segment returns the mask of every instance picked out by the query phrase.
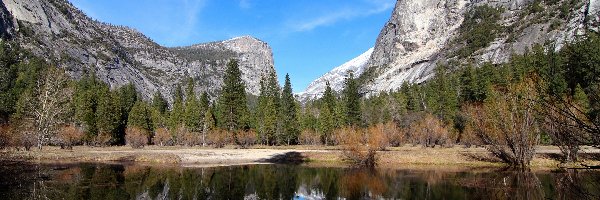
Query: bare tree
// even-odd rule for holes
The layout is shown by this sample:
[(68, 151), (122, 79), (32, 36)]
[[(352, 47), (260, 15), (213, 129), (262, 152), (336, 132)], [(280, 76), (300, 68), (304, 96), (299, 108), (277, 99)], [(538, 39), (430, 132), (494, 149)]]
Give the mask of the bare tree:
[[(568, 108), (552, 109), (554, 108), (558, 108), (559, 105), (555, 105), (553, 108), (547, 109), (549, 108), (541, 109), (542, 116), (544, 116), (541, 127), (552, 139), (555, 145), (559, 147), (564, 156), (565, 162), (577, 161), (577, 156), (580, 149), (580, 145), (584, 143), (587, 139), (585, 132), (578, 128), (579, 127), (576, 121), (569, 117), (565, 115), (561, 114), (560, 110)], [(582, 119), (581, 113), (577, 117)], [(570, 111), (574, 113), (579, 113), (576, 111)], [(572, 107), (571, 109), (576, 109), (576, 107)]]
[(23, 101), (23, 121), (24, 127), (28, 127), (24, 131), (33, 133), (37, 141), (37, 146), (39, 150), (54, 136), (55, 136), (61, 125), (64, 124), (70, 110), (70, 106), (68, 105), (71, 101), (73, 90), (69, 86), (69, 79), (63, 70), (54, 67), (50, 67), (37, 82), (36, 87), (28, 93)]
[(535, 147), (539, 142), (540, 136), (535, 117), (535, 110), (537, 93), (533, 84), (533, 80), (529, 79), (517, 84), (512, 84), (504, 88), (495, 90), (483, 105), (477, 106), (473, 106), (467, 110), (470, 115), (472, 130), (475, 134), (492, 154), (513, 167), (521, 169), (528, 168), (535, 154)]

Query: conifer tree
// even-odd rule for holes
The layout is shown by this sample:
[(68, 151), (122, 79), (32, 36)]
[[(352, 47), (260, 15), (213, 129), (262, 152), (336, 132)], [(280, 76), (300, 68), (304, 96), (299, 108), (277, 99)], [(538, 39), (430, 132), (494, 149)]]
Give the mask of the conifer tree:
[(257, 109), (258, 125), (258, 133), (262, 140), (268, 145), (274, 144), (276, 140), (278, 121), (277, 109), (276, 104), (277, 99), (275, 95), (279, 93), (275, 91), (276, 87), (273, 86), (273, 81), (271, 81), (271, 78), (263, 77), (261, 81), (261, 84), (258, 107)]
[(205, 146), (206, 144), (206, 137), (211, 131), (215, 129), (216, 125), (216, 121), (214, 116), (213, 114), (213, 110), (212, 106), (208, 105), (203, 117), (203, 119), (202, 126), (203, 124), (202, 133), (202, 145)]
[(220, 118), (222, 127), (230, 131), (235, 131), (246, 127), (248, 125), (245, 121), (248, 110), (246, 103), (245, 84), (241, 78), (241, 72), (239, 68), (237, 60), (231, 60), (228, 64), (228, 66), (226, 70), (220, 97), (218, 101), (219, 106)]
[(336, 97), (335, 97), (328, 81), (327, 80), (325, 90), (322, 98), (322, 102), (320, 110), (319, 121), (319, 127), (322, 139), (325, 145), (329, 144), (329, 139), (330, 139), (334, 129), (337, 128), (339, 124), (337, 124), (335, 119), (337, 107), (336, 102)]
[(201, 122), (204, 116), (202, 114), (201, 106), (199, 101), (196, 97), (194, 90), (194, 81), (190, 78), (188, 81), (188, 85), (186, 89), (185, 114), (183, 120), (186, 126), (190, 131), (194, 132), (198, 132), (202, 130)]
[(118, 130), (121, 117), (119, 99), (117, 95), (109, 90), (107, 86), (102, 88), (98, 91), (97, 108), (96, 113), (97, 127), (99, 134), (102, 134), (111, 136), (112, 143), (119, 144), (124, 141), (124, 137), (120, 136)]
[(182, 86), (178, 84), (176, 87), (174, 95), (174, 101), (173, 106), (169, 114), (169, 127), (171, 130), (175, 130), (182, 122), (184, 115), (183, 95), (181, 87)]
[(350, 71), (345, 81), (345, 87), (343, 92), (344, 96), (346, 111), (346, 124), (349, 125), (357, 126), (361, 125), (361, 111), (360, 100), (359, 87), (357, 82), (352, 71)]
[(138, 100), (134, 105), (131, 110), (129, 114), (128, 122), (127, 126), (130, 127), (135, 127), (143, 129), (148, 132), (152, 132), (152, 127), (153, 127), (150, 114), (149, 106), (145, 102)]
[(202, 115), (209, 109), (210, 105), (210, 100), (207, 93), (205, 92), (203, 92), (199, 100), (200, 105), (202, 113)]
[(159, 91), (157, 91), (154, 95), (152, 101), (152, 107), (162, 114), (166, 114), (164, 113), (166, 112), (168, 107), (168, 103), (167, 102)]
[[(121, 118), (119, 122), (118, 134), (118, 138), (125, 138), (125, 130), (127, 126), (130, 112), (132, 108), (138, 99), (137, 92), (135, 86), (131, 83), (128, 84), (118, 89), (119, 100), (118, 101), (120, 105), (120, 112)], [(124, 140), (120, 140), (118, 144), (124, 144)]]
[(75, 118), (78, 124), (80, 124), (84, 129), (84, 140), (89, 143), (97, 134), (96, 117), (97, 99), (97, 87), (100, 83), (97, 80), (94, 73), (85, 75), (81, 80), (77, 82), (74, 95), (74, 100)]
[(300, 132), (297, 112), (296, 102), (293, 93), (290, 79), (288, 74), (286, 74), (284, 86), (282, 93), (281, 102), (281, 107), (282, 111), (281, 111), (283, 119), (283, 129), (285, 136), (286, 141), (288, 145), (297, 143), (298, 137)]

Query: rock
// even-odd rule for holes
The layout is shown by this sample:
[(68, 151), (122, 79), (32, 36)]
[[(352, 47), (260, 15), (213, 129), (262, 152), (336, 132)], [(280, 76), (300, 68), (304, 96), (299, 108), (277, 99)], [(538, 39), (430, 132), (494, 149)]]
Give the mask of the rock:
[[(364, 91), (371, 94), (398, 89), (403, 82), (420, 83), (425, 81), (434, 76), (434, 69), (440, 64), (446, 64), (450, 59), (462, 64), (472, 59), (477, 65), (485, 62), (500, 63), (507, 62), (513, 53), (522, 54), (536, 44), (543, 44), (547, 41), (556, 41), (556, 51), (567, 42), (571, 41), (578, 35), (584, 34), (586, 30), (597, 30), (599, 22), (599, 5), (598, 0), (587, 0), (570, 6), (566, 19), (560, 18), (558, 6), (570, 1), (560, 1), (553, 5), (540, 4), (544, 10), (538, 13), (532, 12), (528, 9), (534, 0), (398, 0), (395, 8), (390, 19), (383, 28), (377, 39), (374, 51), (365, 68), (375, 73), (369, 73), (369, 77), (363, 77), (366, 81), (363, 86)], [(460, 34), (460, 27), (464, 20), (465, 13), (470, 10), (483, 5), (505, 8), (499, 23), (507, 28), (492, 42), (486, 47), (475, 52), (467, 59), (459, 58), (453, 55), (454, 51), (461, 47), (461, 41), (455, 41)], [(512, 27), (512, 31), (507, 31), (508, 27)]]
[(73, 78), (78, 79), (94, 70), (99, 79), (109, 84), (112, 89), (132, 82), (145, 99), (149, 99), (157, 91), (161, 92), (168, 100), (172, 102), (172, 94), (177, 84), (186, 84), (187, 76), (196, 79), (196, 93), (207, 92), (213, 98), (218, 95), (227, 62), (231, 59), (238, 59), (248, 93), (258, 95), (260, 76), (274, 72), (272, 52), (268, 44), (250, 36), (241, 37), (221, 42), (193, 45), (189, 47), (170, 48), (162, 47), (141, 33), (128, 27), (111, 25), (91, 19), (65, 0), (2, 0), (0, 11), (0, 35), (5, 38), (5, 32), (17, 35), (14, 39), (24, 48), (60, 67), (64, 68)]

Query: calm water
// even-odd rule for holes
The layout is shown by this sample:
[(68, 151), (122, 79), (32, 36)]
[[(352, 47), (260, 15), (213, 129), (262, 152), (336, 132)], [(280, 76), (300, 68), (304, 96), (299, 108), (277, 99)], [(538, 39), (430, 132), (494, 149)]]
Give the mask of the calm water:
[(379, 170), (375, 171), (340, 168), (320, 168), (291, 165), (261, 165), (203, 168), (156, 167), (134, 165), (85, 164), (69, 165), (37, 165), (5, 162), (0, 165), (0, 199), (168, 199), (383, 199), (584, 199), (597, 198), (600, 193), (600, 172), (585, 170), (529, 173), (474, 169), (461, 171), (435, 170)]

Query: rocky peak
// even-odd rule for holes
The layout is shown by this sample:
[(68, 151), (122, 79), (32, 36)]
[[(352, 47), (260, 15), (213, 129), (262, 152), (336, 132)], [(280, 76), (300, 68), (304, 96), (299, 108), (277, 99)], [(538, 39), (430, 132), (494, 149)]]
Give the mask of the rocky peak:
[(176, 86), (185, 84), (188, 77), (196, 80), (196, 93), (207, 92), (213, 97), (218, 96), (227, 62), (231, 59), (238, 59), (249, 94), (258, 95), (260, 75), (267, 73), (274, 73), (272, 52), (268, 44), (250, 36), (244, 36), (220, 42), (214, 42), (178, 48), (167, 48), (159, 45), (141, 33), (131, 28), (103, 23), (91, 19), (65, 0), (2, 0), (0, 12), (0, 29), (11, 31), (17, 35), (15, 39), (21, 46), (55, 65), (65, 68), (72, 77), (77, 79), (90, 71), (95, 71), (98, 78), (115, 88), (132, 82), (145, 98), (150, 98), (157, 90), (170, 100)]
[[(524, 0), (398, 0), (389, 22), (384, 26), (377, 39), (374, 51), (366, 67), (370, 70), (369, 77), (363, 77), (366, 82), (362, 89), (372, 92), (387, 91), (399, 88), (403, 82), (422, 82), (432, 77), (436, 65), (445, 63), (449, 60), (464, 61), (465, 59), (457, 58), (455, 54), (461, 47), (461, 41), (457, 41), (460, 37), (460, 28), (468, 11), (480, 6), (502, 7), (504, 11), (499, 22), (503, 27), (502, 33), (486, 47), (479, 49), (469, 56), (469, 60), (473, 60), (476, 64), (486, 62), (499, 63), (507, 61), (513, 53), (522, 53), (536, 44), (542, 44), (547, 41), (556, 41), (558, 47), (588, 29), (598, 30), (598, 5), (597, 0), (587, 0), (576, 3), (566, 0), (558, 1), (554, 4), (544, 4), (544, 1)], [(529, 8), (534, 3), (540, 3), (543, 11), (533, 11)], [(561, 6), (569, 8), (567, 13), (560, 13), (556, 10)]]

